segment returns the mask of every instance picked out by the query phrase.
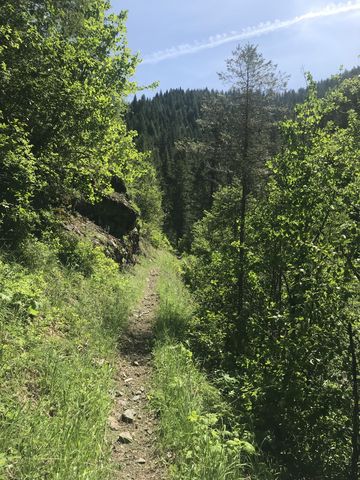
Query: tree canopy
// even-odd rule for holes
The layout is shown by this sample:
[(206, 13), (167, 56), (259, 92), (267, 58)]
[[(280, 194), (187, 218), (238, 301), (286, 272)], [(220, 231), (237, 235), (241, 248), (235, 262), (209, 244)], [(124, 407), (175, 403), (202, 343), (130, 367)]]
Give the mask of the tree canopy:
[(111, 3), (101, 0), (38, 1), (28, 0), (4, 0), (0, 12), (0, 33), (1, 37), (0, 58), (0, 85), (1, 159), (2, 163), (0, 217), (4, 233), (30, 225), (30, 217), (51, 206), (69, 205), (76, 197), (93, 202), (111, 189), (111, 177), (118, 176), (130, 183), (146, 169), (145, 163), (133, 144), (134, 133), (127, 130), (124, 119), (127, 95), (135, 90), (135, 86), (130, 79), (139, 60), (127, 48), (125, 21), (126, 13), (112, 14), (108, 12)]

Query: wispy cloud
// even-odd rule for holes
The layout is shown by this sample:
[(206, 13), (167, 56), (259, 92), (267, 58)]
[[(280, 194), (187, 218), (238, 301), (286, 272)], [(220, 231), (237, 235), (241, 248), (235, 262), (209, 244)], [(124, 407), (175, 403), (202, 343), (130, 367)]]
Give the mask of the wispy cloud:
[(155, 52), (144, 57), (142, 64), (158, 63), (165, 60), (196, 53), (205, 50), (217, 47), (224, 44), (248, 39), (259, 36), (279, 30), (288, 28), (301, 23), (314, 19), (339, 15), (355, 11), (360, 10), (360, 0), (346, 2), (329, 4), (320, 10), (315, 11), (311, 11), (302, 15), (286, 20), (277, 20), (259, 24), (255, 26), (245, 28), (240, 31), (234, 31), (215, 35), (210, 37), (204, 41), (198, 41), (191, 43), (178, 45), (167, 49)]

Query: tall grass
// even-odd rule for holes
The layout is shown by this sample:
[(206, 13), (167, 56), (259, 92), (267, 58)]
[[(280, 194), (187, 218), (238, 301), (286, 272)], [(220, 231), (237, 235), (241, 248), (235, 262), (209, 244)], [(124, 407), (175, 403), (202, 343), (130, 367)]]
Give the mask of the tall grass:
[(180, 341), (184, 339), (188, 323), (193, 315), (194, 305), (190, 294), (181, 280), (180, 275), (181, 274), (180, 263), (172, 254), (163, 251), (159, 251), (157, 257), (157, 262), (160, 272), (157, 288), (159, 296), (159, 306), (156, 317), (155, 332), (157, 339), (163, 341), (167, 340)]
[(256, 451), (249, 439), (235, 429), (229, 431), (225, 425), (225, 420), (230, 414), (229, 408), (222, 400), (219, 393), (209, 382), (193, 360), (192, 354), (181, 342), (193, 312), (192, 300), (189, 293), (182, 283), (179, 273), (179, 264), (174, 257), (166, 253), (160, 255), (159, 262), (161, 271), (158, 287), (160, 299), (156, 327), (158, 341), (154, 354), (155, 371), (153, 382), (152, 406), (160, 415), (160, 438), (162, 451), (170, 458), (170, 477), (179, 480), (215, 480), (270, 479), (266, 468), (258, 461)]
[(138, 266), (134, 273), (120, 274), (116, 264), (86, 244), (77, 245), (78, 257), (91, 258), (91, 269), (84, 274), (80, 264), (62, 267), (56, 255), (43, 244), (32, 242), (23, 249), (22, 265), (0, 256), (0, 480), (100, 480), (109, 478), (109, 446), (106, 440), (106, 425), (112, 398), (114, 361), (118, 338), (127, 319), (130, 310), (141, 294), (148, 266)]

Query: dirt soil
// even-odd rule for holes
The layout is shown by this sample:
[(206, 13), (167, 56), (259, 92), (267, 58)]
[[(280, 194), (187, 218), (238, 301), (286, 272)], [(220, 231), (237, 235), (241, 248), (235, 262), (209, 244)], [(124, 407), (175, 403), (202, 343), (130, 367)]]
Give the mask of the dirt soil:
[(113, 480), (166, 480), (165, 467), (156, 451), (156, 443), (157, 421), (148, 404), (149, 383), (152, 373), (153, 322), (158, 299), (155, 289), (158, 276), (157, 270), (152, 270), (147, 280), (147, 286), (144, 297), (136, 310), (131, 316), (127, 330), (121, 340), (117, 369), (117, 384), (114, 410), (109, 420), (109, 424), (113, 442), (113, 462), (120, 470), (113, 476)]

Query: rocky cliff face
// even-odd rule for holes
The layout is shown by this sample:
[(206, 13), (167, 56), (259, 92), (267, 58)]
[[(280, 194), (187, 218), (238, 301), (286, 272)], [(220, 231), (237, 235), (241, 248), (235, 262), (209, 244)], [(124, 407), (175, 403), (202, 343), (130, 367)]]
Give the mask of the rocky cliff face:
[(120, 238), (113, 236), (110, 233), (87, 218), (77, 213), (75, 213), (67, 217), (63, 223), (64, 229), (71, 234), (83, 239), (90, 240), (93, 244), (102, 248), (107, 256), (113, 259), (118, 263), (122, 265), (127, 264), (135, 263), (135, 255), (139, 253), (139, 233), (136, 227), (126, 235), (125, 235)]
[(104, 198), (99, 202), (95, 204), (91, 204), (83, 202), (76, 203), (74, 207), (75, 213), (67, 217), (63, 224), (65, 229), (69, 232), (77, 236), (91, 240), (94, 244), (102, 247), (107, 255), (121, 264), (135, 262), (135, 254), (139, 253), (139, 232), (137, 226), (138, 214), (127, 195), (124, 183), (119, 179), (115, 178), (112, 183), (114, 192)]
[(131, 204), (127, 197), (124, 193), (113, 192), (113, 193), (103, 198), (101, 202), (93, 205), (84, 203), (80, 203), (76, 206), (76, 210), (82, 215), (93, 221), (97, 225), (101, 227), (113, 236), (119, 238), (130, 233), (136, 226), (138, 215), (136, 211)]

